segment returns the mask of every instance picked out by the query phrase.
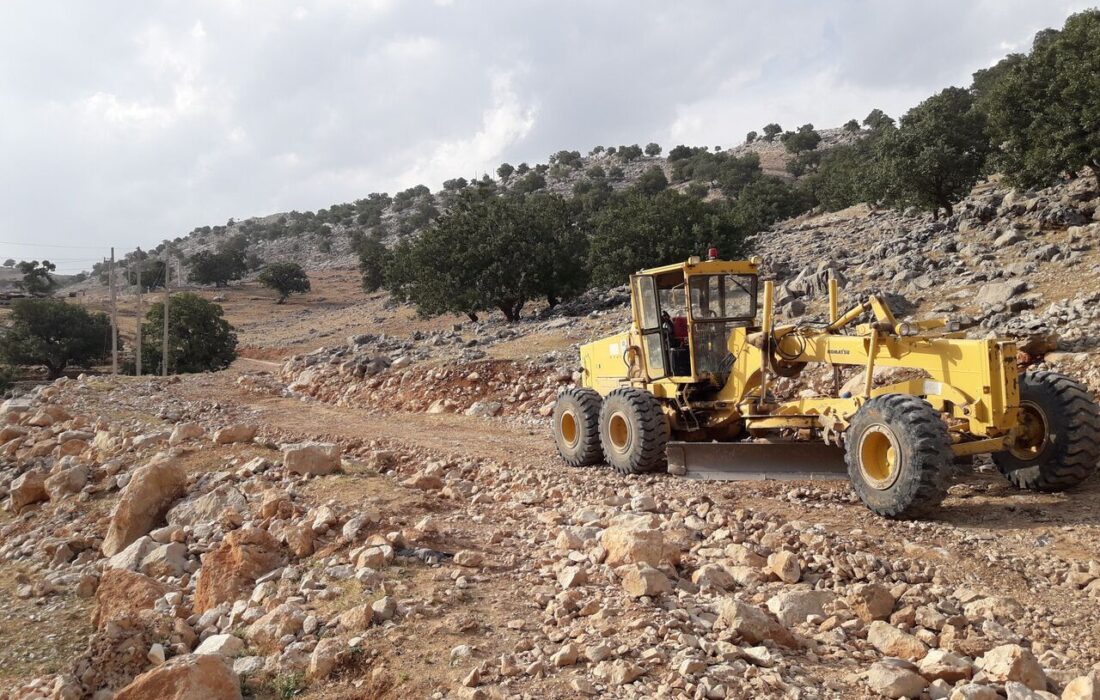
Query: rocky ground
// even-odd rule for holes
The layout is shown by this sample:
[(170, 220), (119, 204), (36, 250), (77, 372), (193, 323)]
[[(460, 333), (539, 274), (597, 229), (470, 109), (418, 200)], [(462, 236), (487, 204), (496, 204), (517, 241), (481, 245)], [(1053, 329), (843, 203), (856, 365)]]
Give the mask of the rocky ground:
[[(317, 273), (314, 292), (279, 308), (249, 286), (218, 291), (247, 355), (227, 372), (166, 379), (91, 376), (57, 381), (0, 409), (0, 698), (161, 698), (187, 687), (195, 697), (482, 698), (1064, 698), (1100, 698), (1100, 477), (1067, 494), (1018, 493), (985, 463), (959, 471), (940, 514), (924, 522), (891, 522), (872, 516), (842, 483), (698, 483), (665, 476), (626, 478), (604, 468), (562, 468), (549, 439), (547, 413), (557, 391), (575, 380), (575, 345), (625, 324), (624, 290), (600, 291), (512, 326), (493, 320), (421, 319), (376, 297), (354, 296), (354, 273)], [(845, 280), (845, 299), (880, 290), (905, 314), (948, 314), (974, 334), (1018, 334), (1034, 366), (1062, 368), (1100, 389), (1096, 352), (1097, 193), (1088, 180), (1049, 190), (1023, 194), (985, 183), (947, 220), (857, 210), (785, 223), (757, 242), (771, 272), (783, 278), (781, 313), (790, 319), (821, 313), (828, 271)]]

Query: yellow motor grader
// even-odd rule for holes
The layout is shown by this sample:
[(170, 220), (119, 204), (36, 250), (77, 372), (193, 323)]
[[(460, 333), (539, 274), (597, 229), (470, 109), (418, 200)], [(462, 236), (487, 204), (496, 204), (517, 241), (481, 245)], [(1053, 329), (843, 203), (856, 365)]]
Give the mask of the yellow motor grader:
[[(871, 296), (841, 314), (837, 282), (829, 280), (829, 320), (774, 324), (774, 283), (766, 280), (759, 303), (759, 260), (723, 261), (712, 248), (710, 256), (642, 271), (630, 278), (633, 323), (631, 330), (581, 346), (581, 385), (559, 394), (553, 413), (553, 432), (561, 458), (572, 467), (607, 462), (623, 474), (667, 471), (692, 478), (749, 479), (848, 478), (864, 504), (879, 515), (902, 518), (925, 514), (943, 499), (956, 460), (989, 453), (997, 467), (1018, 488), (1049, 491), (1070, 488), (1091, 476), (1100, 460), (1100, 410), (1083, 385), (1067, 376), (1043, 371), (1020, 373), (1015, 342), (1005, 339), (967, 339), (944, 320), (899, 321), (881, 297)], [(780, 378), (796, 378), (811, 362), (832, 366), (831, 392), (800, 391), (795, 399), (779, 400), (771, 390)], [(875, 387), (875, 367), (904, 368), (905, 379)], [(844, 367), (856, 367), (863, 373), (842, 384)]]

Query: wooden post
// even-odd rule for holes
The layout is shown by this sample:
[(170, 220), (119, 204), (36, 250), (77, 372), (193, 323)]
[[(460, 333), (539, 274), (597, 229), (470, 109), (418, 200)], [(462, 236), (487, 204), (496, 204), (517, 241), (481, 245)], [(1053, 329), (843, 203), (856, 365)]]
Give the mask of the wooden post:
[(118, 355), (117, 336), (118, 332), (117, 317), (116, 291), (115, 274), (115, 256), (114, 247), (111, 247), (109, 269), (110, 306), (111, 314), (111, 339), (112, 361), (112, 375), (118, 375)]

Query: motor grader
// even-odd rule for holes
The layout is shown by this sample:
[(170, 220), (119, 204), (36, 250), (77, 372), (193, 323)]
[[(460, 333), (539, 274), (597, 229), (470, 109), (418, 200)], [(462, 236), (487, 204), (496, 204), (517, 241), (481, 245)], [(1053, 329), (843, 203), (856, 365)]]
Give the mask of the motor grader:
[[(553, 410), (553, 432), (561, 458), (572, 467), (607, 462), (622, 474), (665, 471), (693, 478), (764, 479), (848, 478), (864, 505), (880, 515), (899, 519), (923, 515), (942, 501), (955, 463), (988, 453), (998, 468), (1016, 487), (1046, 491), (1068, 489), (1089, 477), (1100, 460), (1100, 410), (1083, 385), (1064, 375), (1042, 371), (1019, 373), (1016, 344), (1010, 339), (968, 339), (944, 320), (899, 321), (882, 298), (870, 295), (841, 314), (837, 282), (829, 280), (829, 320), (775, 324), (773, 281), (760, 282), (759, 260), (721, 261), (713, 249), (706, 260), (694, 256), (685, 262), (641, 271), (630, 278), (632, 325), (630, 330), (580, 347), (582, 375), (577, 387), (561, 392)], [(796, 398), (779, 400), (772, 390), (781, 378), (797, 378), (809, 365), (824, 363), (827, 392), (800, 391)], [(876, 368), (893, 368), (905, 378), (875, 387)], [(842, 384), (843, 374), (858, 373)]]

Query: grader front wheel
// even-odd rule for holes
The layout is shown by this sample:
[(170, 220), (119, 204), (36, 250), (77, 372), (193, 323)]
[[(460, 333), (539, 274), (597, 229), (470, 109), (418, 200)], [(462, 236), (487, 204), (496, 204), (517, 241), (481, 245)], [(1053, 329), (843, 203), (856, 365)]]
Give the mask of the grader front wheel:
[(947, 477), (953, 460), (946, 426), (936, 411), (921, 398), (902, 394), (890, 394), (870, 399), (856, 414), (846, 432), (846, 461), (852, 486), (864, 504), (875, 513), (889, 518), (908, 518), (926, 514), (937, 506), (945, 497)]
[(1005, 451), (993, 454), (993, 458), (1000, 471), (1018, 488), (1041, 491), (1053, 491), (1071, 488), (1086, 480), (1095, 471), (1100, 460), (1100, 410), (1083, 385), (1067, 376), (1052, 372), (1039, 371), (1022, 374), (1020, 378), (1020, 395), (1021, 405), (1019, 413), (1020, 432), (1016, 441)]
[(599, 418), (601, 403), (601, 396), (592, 389), (572, 388), (561, 393), (554, 406), (553, 417), (554, 438), (560, 455), (569, 466), (588, 466), (600, 463), (603, 459), (599, 433)]
[(619, 388), (610, 393), (603, 402), (599, 419), (600, 440), (608, 463), (622, 474), (639, 474), (665, 470), (667, 463), (665, 448), (670, 436), (670, 428), (657, 400), (646, 391), (632, 388)]

